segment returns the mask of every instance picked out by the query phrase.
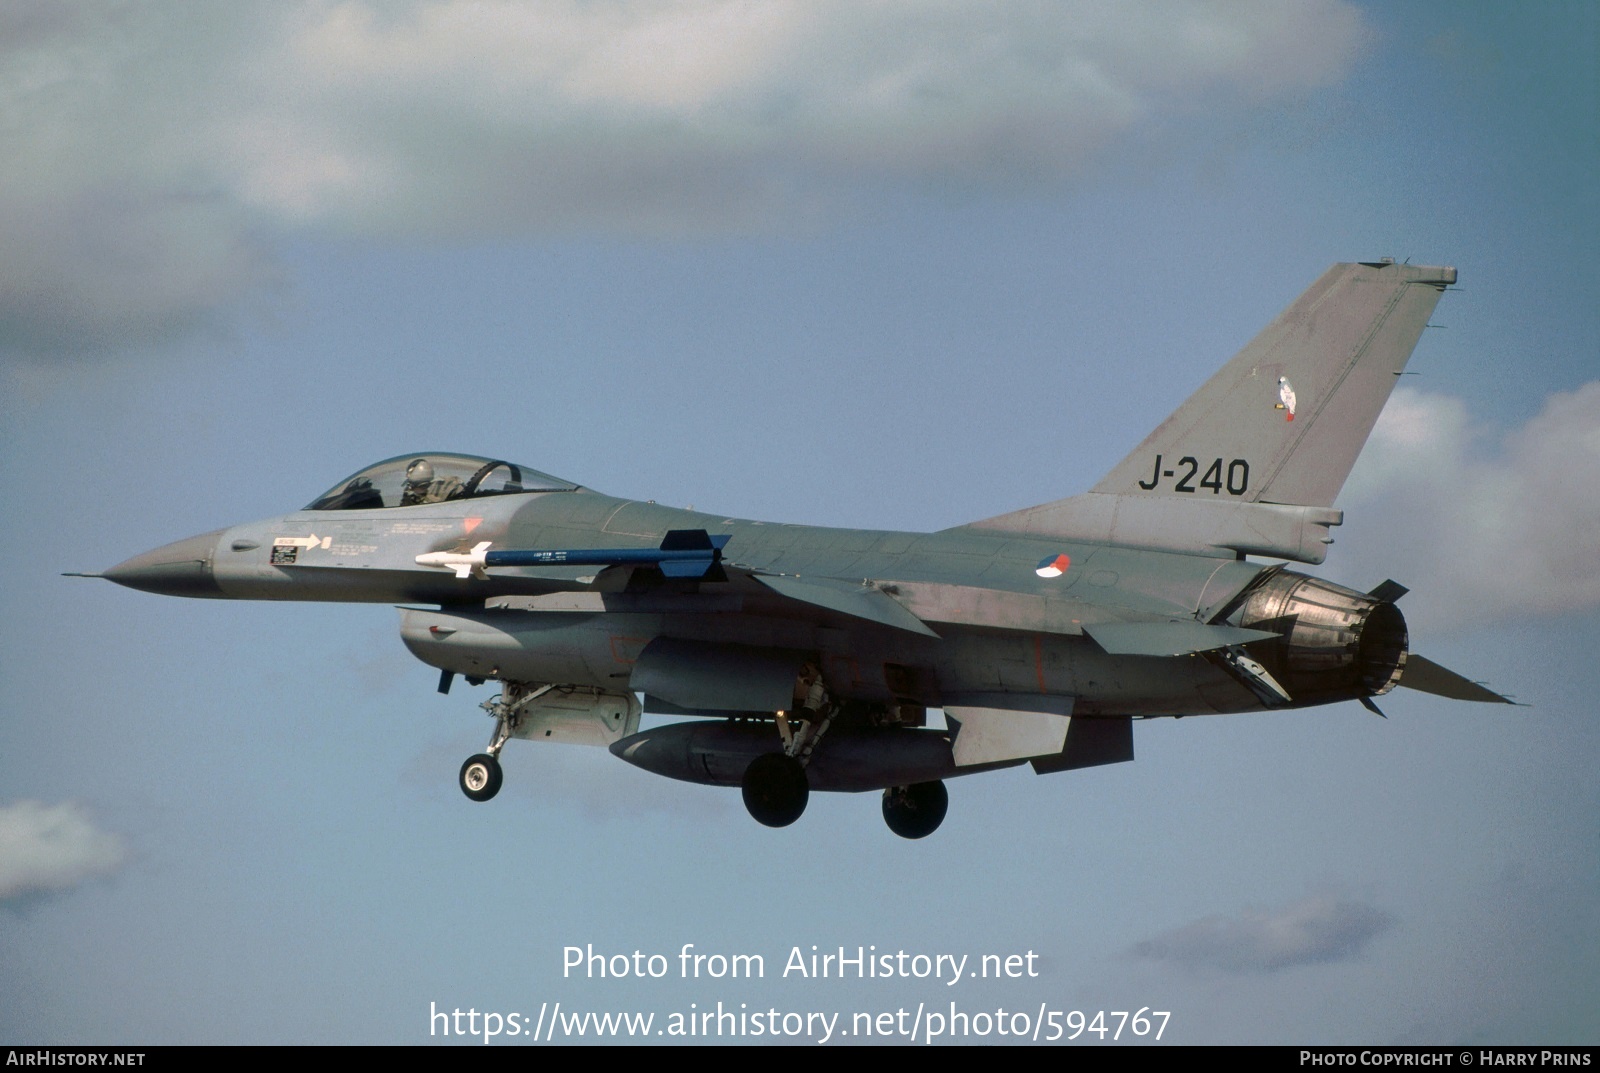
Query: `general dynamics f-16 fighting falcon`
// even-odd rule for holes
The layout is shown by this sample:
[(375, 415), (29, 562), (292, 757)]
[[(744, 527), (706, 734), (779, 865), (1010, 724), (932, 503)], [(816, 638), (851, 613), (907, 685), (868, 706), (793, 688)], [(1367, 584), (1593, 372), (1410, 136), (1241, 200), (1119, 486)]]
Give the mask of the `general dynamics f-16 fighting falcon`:
[[(775, 828), (798, 820), (812, 791), (883, 791), (882, 815), (896, 835), (923, 838), (943, 822), (948, 778), (1028, 763), (1041, 775), (1133, 759), (1133, 720), (1358, 702), (1368, 707), (1397, 684), (1461, 700), (1506, 702), (1506, 698), (1413, 653), (1398, 602), (1407, 589), (1390, 579), (1363, 593), (1287, 568), (1283, 560), (1320, 565), (1343, 513), (1331, 506), (1455, 269), (1383, 262), (1334, 265), (1087, 493), (933, 533), (840, 529), (748, 521), (609, 496), (510, 461), (454, 454), (407, 454), (363, 469), (294, 513), (192, 537), (136, 556), (98, 576), (147, 592), (197, 597), (401, 603), (403, 643), (441, 675), (438, 685), (498, 683), (499, 694), (481, 705), (495, 723), (487, 750), (466, 760), (459, 781), (469, 799), (488, 801), (501, 786), (500, 752), (510, 738), (607, 746), (620, 759), (670, 778), (740, 788), (752, 817)], [(642, 711), (682, 720), (640, 731)], [(926, 709), (943, 708), (947, 730), (928, 728)]]

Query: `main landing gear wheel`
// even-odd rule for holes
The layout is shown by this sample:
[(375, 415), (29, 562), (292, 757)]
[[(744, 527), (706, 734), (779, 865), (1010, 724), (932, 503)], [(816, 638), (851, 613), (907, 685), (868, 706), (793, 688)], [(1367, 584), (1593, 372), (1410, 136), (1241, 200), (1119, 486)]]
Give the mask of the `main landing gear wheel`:
[(891, 787), (884, 791), (882, 809), (884, 820), (893, 833), (907, 839), (920, 839), (933, 833), (942, 823), (948, 809), (948, 794), (943, 781), (933, 781), (901, 787)]
[(477, 754), (468, 758), (461, 768), (459, 779), (462, 791), (471, 800), (480, 802), (491, 800), (502, 786), (502, 770), (496, 758), (487, 754)]
[(766, 827), (783, 827), (792, 824), (803, 814), (809, 798), (809, 786), (805, 771), (799, 761), (781, 752), (758, 755), (747, 768), (742, 779), (743, 800), (751, 816)]

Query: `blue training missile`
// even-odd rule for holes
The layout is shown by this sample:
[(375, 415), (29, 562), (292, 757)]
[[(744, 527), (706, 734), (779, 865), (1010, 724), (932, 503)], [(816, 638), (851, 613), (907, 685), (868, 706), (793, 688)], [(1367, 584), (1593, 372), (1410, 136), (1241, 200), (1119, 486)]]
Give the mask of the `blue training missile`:
[(487, 578), (486, 568), (561, 565), (646, 565), (658, 567), (664, 576), (674, 578), (697, 578), (706, 576), (722, 559), (722, 550), (732, 534), (709, 535), (705, 529), (668, 531), (658, 548), (514, 549), (489, 550), (492, 542), (480, 542), (468, 552), (433, 552), (415, 556), (419, 565), (453, 569), (459, 578)]

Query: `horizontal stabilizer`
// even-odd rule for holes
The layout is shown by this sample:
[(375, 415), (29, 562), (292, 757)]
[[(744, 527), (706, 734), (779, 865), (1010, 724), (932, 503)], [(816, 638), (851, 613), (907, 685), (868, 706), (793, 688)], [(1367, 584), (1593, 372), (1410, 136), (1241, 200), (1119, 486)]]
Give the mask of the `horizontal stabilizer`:
[(1394, 603), (1409, 592), (1408, 588), (1389, 578), (1370, 591), (1368, 595), (1381, 602), (1388, 603)]
[(1452, 699), (1480, 702), (1515, 704), (1512, 700), (1412, 652), (1407, 656), (1399, 685), (1411, 689)]
[(1107, 653), (1112, 655), (1177, 656), (1197, 653), (1274, 638), (1279, 635), (1268, 631), (1220, 625), (1210, 625), (1189, 621), (1139, 623), (1111, 622), (1084, 625), (1084, 629)]
[(780, 595), (848, 616), (935, 638), (939, 636), (915, 615), (883, 591), (854, 582), (820, 578), (799, 579), (791, 575), (752, 575), (755, 580)]

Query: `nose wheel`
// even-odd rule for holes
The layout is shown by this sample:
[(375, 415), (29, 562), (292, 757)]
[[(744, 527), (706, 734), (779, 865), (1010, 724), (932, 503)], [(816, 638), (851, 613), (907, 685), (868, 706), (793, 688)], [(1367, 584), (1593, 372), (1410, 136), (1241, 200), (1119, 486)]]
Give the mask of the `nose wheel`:
[(489, 800), (495, 796), (502, 784), (502, 769), (497, 759), (489, 754), (476, 754), (466, 760), (460, 771), (459, 780), (462, 791), (469, 799), (480, 802)]

